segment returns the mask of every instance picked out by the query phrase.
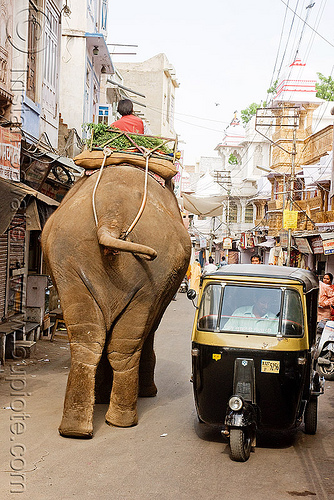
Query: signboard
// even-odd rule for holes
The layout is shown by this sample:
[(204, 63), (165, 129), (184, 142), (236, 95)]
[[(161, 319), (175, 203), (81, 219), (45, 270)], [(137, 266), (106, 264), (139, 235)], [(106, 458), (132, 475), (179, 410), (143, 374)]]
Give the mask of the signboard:
[(26, 183), (34, 189), (39, 190), (48, 174), (51, 167), (50, 162), (44, 157), (43, 161), (36, 160), (32, 161), (26, 173), (25, 178)]
[(294, 211), (284, 210), (283, 213), (283, 225), (284, 229), (293, 229), (291, 230), (297, 229), (297, 223), (298, 215), (298, 211)]
[(283, 230), (282, 229), (279, 233), (280, 241), (281, 246), (285, 248), (289, 247), (288, 246), (288, 232)]
[(224, 237), (226, 238), (223, 238), (223, 249), (231, 250), (232, 248), (232, 238), (228, 237)]
[(308, 241), (306, 240), (308, 239), (300, 237), (296, 238), (295, 236), (295, 241), (297, 245), (299, 252), (306, 254), (311, 254), (313, 253)]
[(246, 233), (246, 247), (249, 248), (254, 248), (255, 244), (254, 246), (254, 239), (252, 234), (250, 233)]
[(176, 175), (173, 177), (174, 187), (174, 193), (176, 197), (180, 197), (181, 195), (181, 191), (183, 190), (182, 183), (183, 160), (183, 151), (181, 151), (179, 155), (175, 161), (174, 165), (177, 171)]
[(20, 181), (20, 159), (21, 139), (21, 135), (18, 133), (13, 133), (8, 129), (0, 126), (0, 177), (11, 180), (16, 181)]
[(315, 237), (311, 239), (311, 243), (312, 249), (314, 254), (323, 254), (324, 252), (323, 244), (322, 241), (321, 237)]
[(200, 248), (206, 248), (207, 244), (207, 242), (206, 238), (200, 238)]
[(333, 239), (329, 239), (323, 240), (323, 242), (324, 254), (327, 255), (334, 254), (334, 237)]
[(325, 233), (321, 233), (321, 235), (320, 235), (322, 240), (324, 252), (325, 255), (329, 255), (334, 253), (334, 232), (329, 232)]

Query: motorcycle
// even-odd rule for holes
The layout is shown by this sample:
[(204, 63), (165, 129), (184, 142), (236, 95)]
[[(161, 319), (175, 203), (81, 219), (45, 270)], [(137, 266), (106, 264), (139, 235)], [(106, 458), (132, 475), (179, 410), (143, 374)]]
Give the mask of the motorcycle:
[(186, 276), (185, 277), (181, 283), (181, 284), (179, 288), (179, 292), (182, 293), (186, 293), (188, 290), (188, 280)]
[(317, 370), (319, 374), (323, 376), (327, 380), (334, 380), (334, 321), (327, 321), (324, 327), (320, 338), (317, 347), (316, 354), (316, 358)]

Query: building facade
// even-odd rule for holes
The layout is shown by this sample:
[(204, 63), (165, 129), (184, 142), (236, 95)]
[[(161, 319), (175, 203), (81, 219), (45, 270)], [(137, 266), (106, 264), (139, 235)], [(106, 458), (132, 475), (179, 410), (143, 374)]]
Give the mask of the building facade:
[[(44, 223), (57, 206), (81, 171), (69, 157), (60, 151), (58, 138), (59, 134), (61, 51), (61, 28), (65, 19), (71, 19), (80, 14), (70, 10), (78, 7), (76, 2), (69, 2), (64, 6), (62, 0), (23, 0), (1, 1), (0, 9), (0, 172), (0, 363), (4, 362), (5, 357), (13, 354), (16, 343), (34, 339), (42, 332), (48, 306), (48, 291), (51, 285), (45, 272), (40, 244), (40, 236)], [(107, 2), (88, 2), (89, 10), (83, 12), (86, 24), (83, 31), (88, 52), (98, 49), (96, 66), (110, 62), (110, 58), (104, 59), (98, 43), (105, 48), (105, 41), (101, 42), (101, 36), (90, 36), (89, 28), (98, 18), (101, 26), (105, 23)], [(87, 117), (93, 116), (94, 105), (92, 97), (92, 104), (83, 107)], [(79, 66), (77, 77), (82, 69), (82, 80), (87, 81), (87, 73)], [(90, 73), (92, 83), (96, 74)]]
[(125, 86), (136, 91), (146, 97), (135, 96), (134, 110), (140, 114), (144, 113), (152, 135), (158, 135), (164, 137), (175, 137), (174, 123), (175, 93), (179, 85), (176, 78), (175, 70), (168, 60), (165, 54), (161, 53), (145, 61), (137, 63), (117, 63), (117, 68), (121, 75)]
[[(272, 124), (264, 130), (272, 144), (271, 151), (270, 173), (266, 175), (270, 185), (270, 200), (261, 199), (257, 194), (257, 209), (256, 225), (264, 230), (268, 237), (269, 245), (261, 248), (265, 263), (269, 257), (269, 246), (274, 244), (273, 237), (280, 238), (280, 245), (285, 253), (284, 265), (307, 267), (315, 271), (320, 276), (326, 271), (334, 270), (332, 251), (334, 221), (332, 208), (333, 164), (332, 156), (333, 140), (333, 117), (330, 112), (334, 104), (317, 98), (315, 85), (316, 81), (315, 75), (298, 59), (287, 68), (278, 85), (276, 94), (266, 114), (265, 122)], [(291, 227), (290, 262), (286, 261), (288, 254), (288, 224), (286, 218), (290, 214), (295, 217), (295, 224)], [(254, 249), (259, 252), (259, 246)]]
[(105, 102), (104, 96), (101, 97), (101, 83), (102, 75), (114, 75), (114, 69), (107, 45), (106, 45), (108, 0), (87, 0), (83, 3), (71, 1), (68, 4), (72, 14), (64, 17), (62, 27), (61, 75), (60, 82), (60, 110), (62, 122), (70, 129), (74, 129), (81, 138), (86, 136), (84, 124), (98, 121), (100, 102)]

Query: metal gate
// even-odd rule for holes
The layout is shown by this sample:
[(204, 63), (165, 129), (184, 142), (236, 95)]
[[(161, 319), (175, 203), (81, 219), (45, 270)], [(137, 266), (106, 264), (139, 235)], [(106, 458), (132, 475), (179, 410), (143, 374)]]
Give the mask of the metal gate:
[(8, 249), (8, 237), (7, 233), (3, 235), (0, 235), (0, 321), (4, 317), (5, 313), (6, 290), (7, 276), (7, 271)]

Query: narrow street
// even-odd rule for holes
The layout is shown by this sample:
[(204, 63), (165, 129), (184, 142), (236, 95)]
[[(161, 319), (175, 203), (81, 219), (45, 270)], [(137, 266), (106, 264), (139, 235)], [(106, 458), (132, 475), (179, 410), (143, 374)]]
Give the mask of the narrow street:
[[(192, 395), (190, 347), (191, 328), (194, 312), (193, 306), (184, 294), (179, 294), (167, 310), (156, 336), (157, 364), (156, 368), (157, 398), (139, 399), (139, 423), (137, 427), (123, 429), (108, 426), (104, 421), (106, 405), (97, 405), (94, 418), (94, 436), (92, 440), (67, 439), (60, 437), (57, 431), (61, 416), (65, 387), (70, 361), (69, 350), (64, 332), (58, 332), (54, 342), (38, 341), (35, 356), (18, 365), (8, 360), (4, 373), (0, 373), (0, 421), (3, 446), (1, 450), (1, 499), (58, 500), (97, 498), (119, 500), (178, 499), (185, 500), (235, 498), (286, 500), (301, 497), (328, 500), (334, 497), (334, 383), (326, 382), (325, 395), (320, 398), (318, 429), (316, 436), (305, 435), (301, 427), (294, 435), (274, 436), (259, 436), (257, 449), (245, 464), (230, 461), (228, 446), (217, 431), (197, 422)], [(20, 387), (11, 383), (10, 367), (24, 364), (21, 379), (25, 381)], [(19, 486), (17, 476), (24, 472), (24, 492)], [(14, 422), (24, 422), (15, 428), (11, 427)], [(20, 394), (23, 408), (17, 407)], [(16, 410), (10, 408), (10, 401)], [(18, 417), (25, 413), (26, 418)]]

